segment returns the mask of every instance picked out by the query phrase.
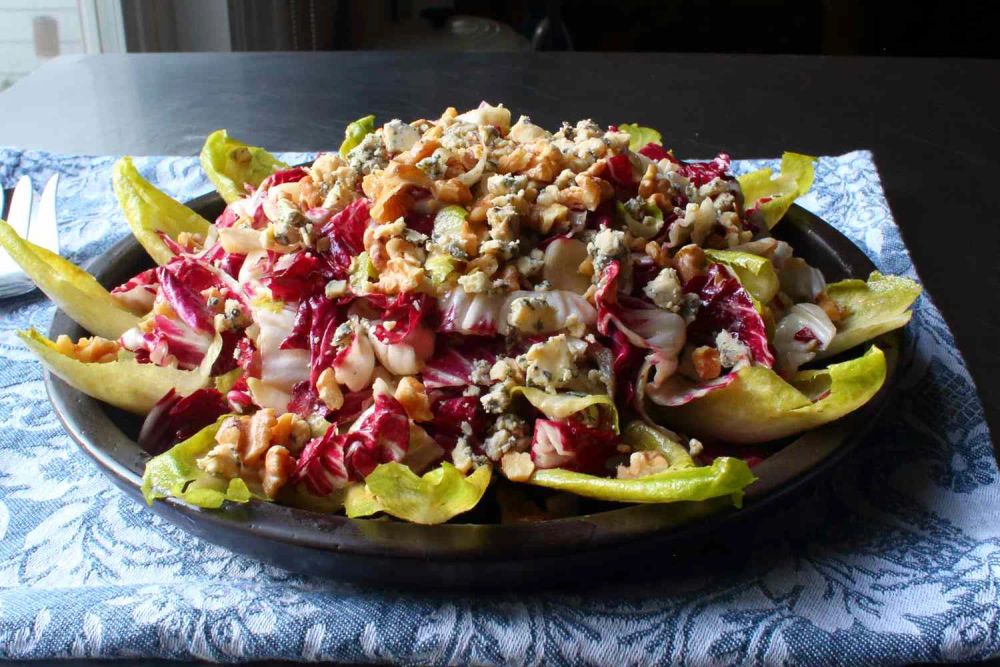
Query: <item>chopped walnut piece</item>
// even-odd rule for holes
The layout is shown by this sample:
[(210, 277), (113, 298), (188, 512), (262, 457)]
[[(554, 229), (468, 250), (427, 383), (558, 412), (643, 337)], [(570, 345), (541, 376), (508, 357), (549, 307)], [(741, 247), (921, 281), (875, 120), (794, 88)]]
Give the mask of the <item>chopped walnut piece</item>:
[(526, 452), (509, 452), (504, 454), (501, 460), (501, 468), (503, 473), (508, 479), (518, 482), (524, 482), (530, 479), (535, 469), (530, 453)]
[(617, 479), (636, 479), (661, 472), (669, 468), (669, 462), (663, 455), (658, 452), (650, 451), (637, 451), (630, 455), (628, 466), (620, 465), (617, 468)]
[(828, 296), (826, 292), (821, 292), (816, 299), (816, 304), (822, 308), (832, 322), (836, 323), (840, 321), (849, 314), (840, 306)]
[(695, 277), (702, 274), (705, 270), (706, 264), (705, 254), (701, 247), (693, 244), (689, 244), (679, 249), (673, 259), (678, 272), (685, 283)]
[(329, 410), (338, 410), (343, 404), (343, 394), (335, 378), (335, 374), (333, 368), (325, 368), (316, 379), (316, 387), (318, 395), (320, 399)]
[(98, 336), (80, 338), (76, 344), (66, 335), (60, 335), (55, 342), (55, 348), (59, 353), (85, 363), (107, 363), (116, 361), (119, 345), (116, 341), (111, 341)]
[(288, 449), (283, 446), (277, 445), (269, 448), (265, 456), (264, 469), (262, 484), (265, 495), (269, 498), (273, 499), (288, 480), (294, 463)]
[(694, 369), (699, 379), (703, 381), (711, 380), (719, 377), (721, 370), (720, 356), (719, 351), (715, 348), (707, 346), (699, 346), (692, 353), (692, 361)]
[(250, 419), (250, 425), (248, 431), (248, 436), (242, 458), (243, 465), (248, 468), (253, 468), (258, 465), (271, 443), (271, 430), (276, 423), (275, 411), (269, 408), (257, 411)]
[(394, 397), (402, 406), (410, 418), (417, 422), (431, 421), (434, 417), (430, 409), (430, 402), (424, 386), (420, 381), (413, 377), (402, 377), (395, 390)]

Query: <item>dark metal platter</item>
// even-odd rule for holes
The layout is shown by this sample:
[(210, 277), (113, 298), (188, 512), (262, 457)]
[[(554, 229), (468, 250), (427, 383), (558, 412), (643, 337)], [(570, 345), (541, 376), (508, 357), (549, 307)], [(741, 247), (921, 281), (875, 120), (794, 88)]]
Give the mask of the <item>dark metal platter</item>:
[[(867, 405), (843, 419), (792, 439), (752, 470), (759, 479), (747, 489), (743, 509), (735, 510), (726, 498), (708, 502), (665, 505), (594, 505), (582, 516), (541, 522), (510, 524), (456, 522), (490, 519), (477, 511), (444, 525), (424, 526), (388, 520), (355, 520), (256, 501), (207, 512), (172, 499), (155, 502), (151, 510), (194, 535), (244, 554), (301, 573), (366, 584), (417, 587), (488, 588), (567, 584), (614, 575), (641, 560), (722, 536), (829, 469), (859, 443), (892, 394), (895, 382), (899, 333), (878, 340), (888, 361), (886, 384)], [(141, 503), (141, 474), (148, 456), (135, 442), (140, 421), (77, 391), (48, 372), (44, 380), (55, 411), (69, 434), (115, 484)], [(832, 282), (850, 277), (865, 278), (876, 267), (857, 247), (825, 221), (795, 205), (774, 231)], [(88, 266), (104, 286), (118, 285), (151, 264), (149, 258), (133, 238), (126, 238)], [(187, 204), (208, 219), (216, 218), (224, 206), (220, 197), (210, 193)], [(61, 311), (57, 311), (49, 334), (76, 337), (86, 333)], [(847, 352), (846, 356), (858, 356), (864, 349)]]

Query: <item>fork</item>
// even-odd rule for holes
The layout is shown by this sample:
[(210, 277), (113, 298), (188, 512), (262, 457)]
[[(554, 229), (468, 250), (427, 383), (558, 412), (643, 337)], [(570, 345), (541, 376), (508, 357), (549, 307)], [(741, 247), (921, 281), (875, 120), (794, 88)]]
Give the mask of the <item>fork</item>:
[[(18, 235), (37, 245), (57, 254), (59, 250), (56, 210), (56, 196), (58, 185), (58, 175), (54, 175), (47, 182), (40, 197), (36, 196), (29, 178), (25, 175), (20, 178), (14, 190), (6, 220)], [(0, 299), (24, 294), (34, 289), (34, 284), (21, 270), (17, 264), (4, 250), (0, 249)], [(0, 214), (3, 210), (4, 196), (0, 189)]]

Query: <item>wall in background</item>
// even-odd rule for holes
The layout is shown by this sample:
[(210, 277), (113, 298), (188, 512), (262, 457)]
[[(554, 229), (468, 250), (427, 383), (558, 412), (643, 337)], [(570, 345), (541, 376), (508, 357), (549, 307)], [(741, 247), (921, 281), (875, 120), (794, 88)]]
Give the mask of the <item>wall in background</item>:
[(77, 0), (4, 0), (0, 5), (0, 90), (4, 89), (51, 57), (62, 54), (84, 53), (85, 48)]

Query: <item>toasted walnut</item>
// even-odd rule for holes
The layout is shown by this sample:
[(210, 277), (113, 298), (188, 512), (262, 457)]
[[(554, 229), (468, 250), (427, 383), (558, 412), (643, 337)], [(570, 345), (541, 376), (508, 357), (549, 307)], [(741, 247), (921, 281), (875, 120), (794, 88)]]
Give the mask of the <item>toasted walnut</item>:
[(177, 235), (177, 243), (189, 251), (194, 252), (201, 248), (204, 242), (204, 238), (202, 234), (183, 231)]
[(432, 155), (440, 146), (439, 137), (426, 135), (415, 143), (410, 149), (394, 158), (395, 161), (408, 165), (415, 165), (420, 161)]
[(697, 375), (700, 380), (705, 381), (717, 378), (721, 372), (720, 352), (715, 348), (707, 346), (701, 346), (692, 351), (692, 364)]
[(650, 451), (638, 451), (631, 454), (629, 460), (629, 466), (619, 465), (617, 468), (617, 479), (634, 479), (643, 477), (663, 471), (669, 468), (669, 462), (663, 455), (658, 452)]
[(849, 314), (840, 306), (828, 296), (826, 292), (822, 292), (816, 297), (816, 302), (824, 311), (832, 322), (837, 323)]
[(481, 199), (474, 203), (468, 215), (468, 221), (474, 223), (484, 223), (487, 219), (487, 214), (491, 207), (490, 201)]
[(505, 476), (512, 481), (521, 482), (529, 481), (534, 471), (535, 467), (529, 452), (509, 452), (504, 454), (501, 460), (501, 468)]
[(585, 174), (578, 174), (575, 180), (577, 185), (559, 191), (559, 202), (571, 208), (579, 209), (583, 208), (590, 211), (596, 210), (602, 200), (610, 197), (614, 194), (613, 186), (602, 179), (590, 177)]
[(645, 244), (644, 249), (645, 254), (651, 258), (659, 266), (664, 268), (668, 267), (672, 267), (673, 264), (666, 249), (660, 244), (653, 241), (650, 241)]
[(638, 191), (639, 196), (645, 199), (649, 197), (653, 194), (658, 191), (657, 171), (655, 163), (650, 163), (640, 180)]
[(547, 142), (538, 142), (535, 146), (537, 150), (532, 156), (530, 167), (526, 172), (527, 177), (545, 183), (552, 182), (562, 169), (563, 157), (559, 149)]
[(501, 271), (494, 283), (494, 287), (512, 291), (519, 289), (521, 276), (517, 268), (513, 265), (506, 265)]
[(538, 222), (537, 229), (544, 234), (548, 233), (558, 224), (566, 220), (570, 211), (565, 205), (559, 203), (555, 203), (541, 210), (538, 216)]
[(532, 155), (525, 147), (519, 146), (510, 153), (499, 160), (497, 166), (499, 173), (504, 174), (522, 172), (528, 168), (532, 161)]
[(443, 181), (437, 181), (434, 183), (433, 192), (436, 199), (445, 204), (467, 204), (473, 200), (472, 194), (468, 187), (456, 178)]
[(59, 353), (85, 363), (108, 363), (116, 360), (119, 347), (118, 343), (96, 336), (89, 338), (83, 337), (75, 345), (67, 335), (60, 335), (55, 342), (55, 348)]
[(697, 276), (702, 274), (705, 270), (706, 263), (704, 251), (698, 245), (690, 244), (680, 248), (673, 258), (678, 272), (682, 278), (684, 282), (686, 282)]
[(414, 377), (403, 377), (399, 382), (395, 391), (394, 397), (402, 406), (412, 420), (419, 422), (433, 420), (433, 415), (430, 409), (430, 403), (424, 385)]
[(283, 446), (277, 445), (269, 448), (265, 456), (264, 469), (262, 484), (265, 495), (269, 498), (273, 499), (287, 482), (293, 467), (293, 461), (288, 449)]
[(242, 458), (245, 467), (252, 468), (258, 465), (271, 443), (271, 430), (277, 422), (274, 409), (267, 408), (258, 411), (251, 418)]
[(320, 399), (329, 410), (338, 410), (343, 404), (343, 394), (335, 378), (334, 370), (331, 367), (323, 370), (317, 378), (316, 383), (317, 392)]
[(292, 429), (293, 421), (296, 416), (294, 413), (285, 413), (278, 417), (274, 425), (271, 430), (270, 442), (276, 444), (286, 444), (290, 438)]

